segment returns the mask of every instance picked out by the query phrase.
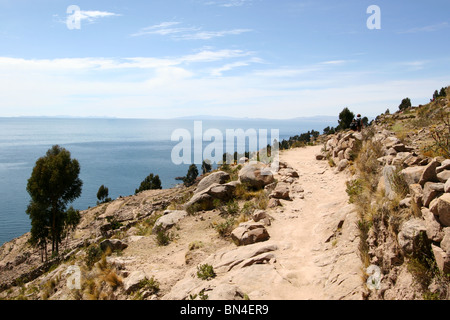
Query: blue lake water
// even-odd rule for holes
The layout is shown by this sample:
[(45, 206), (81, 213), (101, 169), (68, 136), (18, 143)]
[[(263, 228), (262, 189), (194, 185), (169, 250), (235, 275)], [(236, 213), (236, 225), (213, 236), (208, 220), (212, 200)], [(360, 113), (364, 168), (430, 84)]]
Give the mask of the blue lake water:
[[(133, 194), (135, 189), (139, 187), (140, 182), (150, 173), (159, 174), (164, 188), (170, 188), (180, 182), (174, 178), (186, 175), (189, 164), (174, 165), (171, 159), (172, 150), (180, 141), (171, 141), (171, 134), (177, 129), (186, 129), (194, 136), (194, 120), (149, 120), (127, 119), (82, 119), (36, 118), (0, 118), (0, 245), (30, 231), (30, 220), (25, 211), (30, 199), (26, 189), (27, 181), (38, 158), (43, 156), (50, 147), (57, 144), (71, 152), (72, 158), (76, 158), (80, 163), (81, 170), (80, 177), (83, 181), (82, 196), (72, 204), (75, 208), (83, 210), (96, 205), (98, 189), (102, 184), (109, 188), (109, 195), (112, 199)], [(312, 130), (321, 131), (328, 126), (336, 126), (337, 121), (249, 120), (202, 120), (203, 133), (210, 128), (219, 129), (225, 138), (225, 129), (269, 129), (268, 139), (270, 142), (270, 129), (278, 129), (280, 140)], [(210, 143), (204, 141), (203, 148)]]

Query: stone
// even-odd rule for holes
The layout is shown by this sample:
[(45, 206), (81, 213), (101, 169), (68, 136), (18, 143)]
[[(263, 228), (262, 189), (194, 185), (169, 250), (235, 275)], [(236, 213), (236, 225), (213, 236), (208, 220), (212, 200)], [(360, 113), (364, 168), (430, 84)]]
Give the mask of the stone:
[(184, 210), (166, 210), (161, 217), (157, 219), (152, 230), (153, 235), (154, 234), (161, 230), (167, 230), (175, 225), (179, 221), (187, 216), (187, 212)]
[(233, 196), (236, 188), (234, 185), (235, 184), (231, 184), (227, 183), (229, 184), (221, 184), (223, 185), (218, 184), (214, 184), (208, 188), (207, 193), (211, 196), (216, 199), (220, 199), (221, 200), (226, 201), (230, 200)]
[(421, 185), (417, 183), (413, 184), (410, 184), (409, 186), (409, 190), (411, 197), (411, 201), (416, 204), (417, 207), (420, 208), (422, 207), (423, 191)]
[(202, 192), (194, 194), (194, 196), (185, 204), (185, 208), (188, 209), (188, 208), (197, 207), (197, 209), (204, 210), (210, 210), (214, 208), (214, 203), (213, 205), (214, 198), (210, 195), (204, 190)]
[(421, 210), (425, 223), (427, 237), (432, 241), (437, 242), (441, 242), (444, 236), (444, 233), (441, 225), (432, 212), (427, 208), (423, 207)]
[(449, 273), (450, 271), (450, 254), (446, 253), (443, 249), (433, 244), (431, 246), (435, 259), (437, 267), (438, 265), (439, 270), (445, 274)]
[(257, 163), (248, 163), (240, 170), (239, 175), (239, 180), (243, 183), (247, 184), (252, 187), (259, 189), (261, 189), (265, 186), (271, 183), (275, 180), (269, 166), (259, 162)]
[(446, 253), (450, 254), (450, 227), (447, 227), (443, 229), (443, 233), (444, 235), (442, 240), (440, 244), (440, 246)]
[(424, 185), (423, 191), (422, 202), (425, 207), (428, 207), (432, 200), (444, 192), (444, 184), (440, 183), (426, 182)]
[(439, 173), (445, 170), (450, 169), (450, 159), (447, 159), (443, 161), (440, 166), (436, 168), (436, 173)]
[(281, 203), (279, 199), (271, 198), (268, 203), (268, 208), (274, 208), (276, 207), (281, 206)]
[(388, 198), (388, 199), (392, 200), (396, 197), (396, 193), (392, 184), (392, 179), (391, 177), (395, 174), (396, 168), (397, 167), (388, 165), (384, 167), (383, 166), (382, 174), (384, 185), (385, 194)]
[(318, 161), (326, 159), (326, 155), (324, 153), (320, 153), (315, 155), (316, 160), (320, 160)]
[(444, 194), (430, 203), (430, 209), (433, 213), (434, 215), (438, 216), (439, 222), (445, 226), (445, 227), (449, 227), (450, 225), (450, 193), (444, 193)]
[(239, 246), (243, 246), (260, 242), (268, 240), (270, 236), (263, 224), (257, 223), (245, 222), (247, 223), (242, 223), (235, 229), (231, 232), (231, 237), (234, 243)]
[(416, 166), (414, 167), (410, 167), (403, 169), (400, 173), (403, 177), (405, 181), (408, 185), (413, 184), (418, 184), (420, 180), (425, 167), (420, 166)]
[(394, 159), (393, 158), (392, 165), (394, 165), (399, 166), (405, 164), (403, 163), (409, 161), (409, 159), (413, 157), (412, 153), (408, 152), (398, 152)]
[(408, 198), (402, 199), (399, 203), (399, 207), (402, 208), (407, 208), (411, 207), (411, 197), (406, 197)]
[(106, 239), (100, 243), (100, 249), (101, 247), (102, 251), (105, 251), (109, 248), (112, 252), (115, 251), (120, 251), (125, 249), (129, 246), (126, 243), (120, 240), (116, 239)]
[(444, 192), (450, 192), (450, 179), (448, 179), (444, 185)]
[(411, 147), (405, 146), (404, 144), (400, 143), (396, 144), (391, 147), (397, 152), (412, 152), (414, 149)]
[(265, 219), (267, 217), (267, 213), (263, 210), (256, 210), (252, 215), (252, 217), (253, 221), (258, 222), (261, 220)]
[(400, 247), (405, 253), (409, 254), (413, 253), (419, 242), (421, 233), (426, 233), (426, 228), (425, 223), (422, 219), (414, 218), (403, 223), (400, 227), (400, 231), (398, 235), (398, 243)]
[(238, 164), (244, 164), (250, 160), (246, 157), (241, 157), (238, 162)]
[(271, 198), (281, 199), (288, 200), (290, 199), (289, 190), (289, 185), (286, 183), (279, 182), (277, 185), (270, 195), (268, 196)]
[(139, 289), (139, 285), (141, 281), (146, 279), (146, 274), (142, 271), (134, 271), (130, 273), (128, 277), (124, 279), (123, 284), (124, 289), (127, 294), (129, 294)]
[(449, 180), (450, 176), (450, 170), (443, 170), (443, 171), (437, 174), (437, 176), (438, 180), (444, 183)]
[(432, 160), (429, 164), (425, 166), (424, 171), (423, 171), (421, 176), (419, 182), (422, 186), (427, 182), (437, 182), (438, 180), (436, 172), (436, 168), (438, 167), (440, 163), (436, 160)]
[(340, 172), (344, 170), (348, 166), (349, 162), (347, 159), (343, 159), (341, 160), (340, 160), (337, 167), (337, 171)]
[(211, 173), (211, 174), (203, 178), (199, 183), (195, 192), (197, 193), (202, 191), (206, 189), (212, 185), (217, 183), (218, 184), (222, 184), (229, 180), (231, 176), (227, 173), (222, 171), (218, 171), (218, 172)]

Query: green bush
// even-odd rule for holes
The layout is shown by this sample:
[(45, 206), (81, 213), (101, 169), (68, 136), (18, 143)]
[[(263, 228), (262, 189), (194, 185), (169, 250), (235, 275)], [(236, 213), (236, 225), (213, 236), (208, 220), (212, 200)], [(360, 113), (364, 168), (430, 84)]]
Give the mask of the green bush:
[(208, 264), (204, 264), (197, 267), (197, 277), (203, 280), (209, 280), (215, 277), (216, 275), (212, 266)]

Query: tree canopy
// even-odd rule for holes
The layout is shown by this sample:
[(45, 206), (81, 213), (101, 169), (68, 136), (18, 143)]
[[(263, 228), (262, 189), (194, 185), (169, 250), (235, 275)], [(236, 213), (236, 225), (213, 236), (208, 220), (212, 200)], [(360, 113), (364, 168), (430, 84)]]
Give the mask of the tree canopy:
[(71, 220), (68, 224), (67, 204), (73, 201), (81, 195), (83, 181), (79, 178), (80, 168), (79, 162), (75, 159), (71, 159), (71, 155), (69, 151), (55, 144), (51, 149), (48, 150), (45, 156), (38, 159), (27, 184), (27, 191), (31, 198), (30, 204), (27, 208), (26, 213), (30, 216), (31, 222), (31, 243), (41, 248), (46, 253), (46, 246), (49, 239), (52, 243), (52, 254), (58, 254), (58, 246), (67, 227), (69, 226), (73, 227), (74, 222), (72, 212), (70, 212)]
[(155, 175), (152, 173), (150, 173), (141, 183), (139, 188), (135, 190), (135, 194), (136, 194), (143, 191), (148, 190), (162, 189), (161, 181), (159, 177), (159, 175)]

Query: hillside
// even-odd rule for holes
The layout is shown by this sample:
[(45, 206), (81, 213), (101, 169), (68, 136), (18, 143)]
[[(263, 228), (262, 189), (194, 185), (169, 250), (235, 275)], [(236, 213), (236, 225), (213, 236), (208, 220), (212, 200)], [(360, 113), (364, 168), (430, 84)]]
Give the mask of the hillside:
[(449, 111), (448, 99), (441, 98), (427, 105), (379, 116), (372, 125), (361, 132), (346, 131), (319, 137), (317, 145), (280, 151), (280, 170), (266, 175), (260, 175), (267, 167), (262, 164), (235, 164), (203, 176), (192, 186), (142, 192), (136, 195), (117, 199), (83, 211), (81, 221), (62, 243), (59, 256), (42, 264), (40, 251), (29, 246), (28, 233), (0, 247), (0, 299), (56, 300), (77, 299), (129, 300), (134, 299), (168, 300), (211, 299), (291, 300), (304, 299), (449, 299), (450, 227), (450, 163), (445, 153), (445, 137), (449, 137), (450, 123), (446, 121)]

